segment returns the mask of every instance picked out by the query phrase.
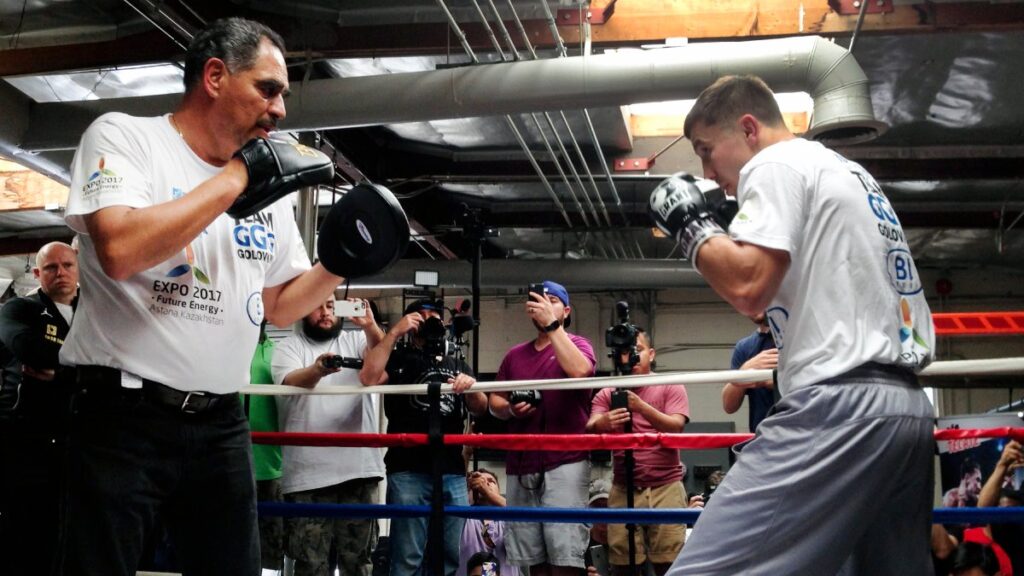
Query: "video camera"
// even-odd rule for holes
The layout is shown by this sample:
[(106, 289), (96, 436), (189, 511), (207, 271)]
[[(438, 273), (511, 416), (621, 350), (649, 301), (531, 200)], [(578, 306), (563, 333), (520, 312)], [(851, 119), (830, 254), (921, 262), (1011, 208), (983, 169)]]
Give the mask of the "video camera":
[(513, 405), (521, 402), (525, 402), (531, 406), (536, 407), (542, 402), (542, 396), (539, 390), (514, 390), (509, 392), (508, 402)]
[[(427, 317), (419, 327), (416, 334), (424, 339), (423, 352), (433, 359), (449, 356), (459, 361), (465, 361), (465, 353), (464, 349), (467, 345), (464, 335), (477, 327), (479, 323), (469, 313), (473, 303), (467, 299), (460, 300), (452, 309), (445, 308), (443, 297), (437, 298), (433, 291), (416, 291), (417, 300), (407, 308), (405, 313), (409, 313), (410, 307), (419, 304), (426, 309), (433, 310), (442, 316), (446, 310), (450, 315), (450, 322), (446, 325), (442, 317)], [(400, 346), (409, 346), (408, 342), (402, 342)]]
[(360, 358), (352, 358), (335, 355), (325, 358), (321, 363), (327, 368), (340, 368), (361, 369), (363, 366), (363, 360)]
[(424, 349), (427, 353), (433, 356), (446, 356), (453, 351), (453, 347), (447, 336), (449, 332), (441, 319), (437, 317), (428, 317), (420, 326), (418, 332), (425, 340)]
[[(637, 350), (637, 337), (640, 331), (630, 320), (630, 308), (628, 302), (620, 301), (615, 304), (619, 323), (609, 327), (606, 331), (605, 345), (610, 349), (609, 354), (619, 374), (628, 374), (640, 361), (639, 354)], [(627, 360), (623, 363), (622, 356), (628, 354)]]

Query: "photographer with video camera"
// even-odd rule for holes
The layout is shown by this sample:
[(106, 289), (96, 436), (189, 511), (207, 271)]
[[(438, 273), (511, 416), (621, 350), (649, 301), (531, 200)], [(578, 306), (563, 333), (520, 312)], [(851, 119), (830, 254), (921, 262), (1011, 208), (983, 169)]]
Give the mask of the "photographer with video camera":
[[(620, 390), (605, 387), (593, 398), (591, 414), (585, 430), (591, 433), (681, 433), (689, 419), (688, 393), (683, 385), (663, 385)], [(678, 450), (667, 448), (654, 448), (645, 450), (613, 451), (613, 480), (608, 502), (609, 508), (686, 508), (686, 495), (681, 482), (685, 472)], [(649, 560), (656, 574), (660, 576), (666, 573), (682, 548), (685, 537), (685, 526), (681, 524), (662, 524), (640, 525), (631, 530), (622, 524), (609, 524), (608, 531), (612, 576), (631, 574), (630, 566), (638, 566)], [(629, 322), (628, 303), (618, 302), (620, 323), (608, 329), (606, 339), (619, 373), (650, 374), (656, 354), (647, 332)], [(626, 458), (630, 452), (633, 456), (632, 467)], [(631, 533), (634, 541), (632, 551), (629, 543)], [(628, 495), (631, 487), (633, 492), (631, 504)], [(632, 474), (632, 483), (627, 478), (627, 473)]]
[[(505, 356), (499, 368), (496, 380), (557, 379), (593, 376), (596, 361), (591, 343), (586, 338), (566, 332), (571, 321), (569, 295), (562, 285), (549, 281), (529, 286), (525, 312), (538, 331), (535, 339), (515, 346)], [(506, 461), (508, 502), (510, 506), (583, 508), (586, 504), (590, 470), (587, 451), (509, 451)], [(577, 434), (584, 432), (590, 409), (591, 390), (563, 390), (521, 391), (511, 393), (497, 392), (490, 395), (490, 412), (499, 419), (508, 420), (509, 433), (532, 434), (544, 433)], [(573, 576), (583, 567), (583, 555), (589, 539), (589, 530), (585, 525), (568, 523), (512, 522), (506, 540), (509, 561), (530, 571), (531, 576)]]
[[(365, 299), (351, 299), (335, 302), (333, 295), (302, 320), (301, 331), (281, 341), (275, 348), (271, 363), (274, 383), (310, 389), (328, 387), (359, 387), (358, 366), (364, 353), (378, 344), (384, 337)], [(281, 489), (285, 502), (307, 504), (372, 504), (377, 500), (377, 486), (385, 473), (380, 448), (283, 446)], [(346, 575), (369, 571), (374, 519), (285, 518), (285, 552), (295, 563), (295, 576), (324, 574), (335, 561)], [(379, 401), (376, 395), (293, 395), (276, 396), (280, 432), (375, 433), (379, 431)], [(341, 311), (359, 330), (343, 331), (344, 317), (335, 316)], [(329, 558), (332, 547), (338, 557)]]
[[(468, 391), (476, 381), (469, 366), (454, 356), (441, 315), (444, 309), (442, 303), (423, 298), (408, 305), (401, 320), (386, 334), (381, 344), (369, 351), (360, 375), (361, 382), (367, 386), (386, 384), (447, 383), (453, 385), (454, 393), (442, 394), (440, 399), (441, 431), (446, 434), (463, 433), (468, 414), (481, 415), (487, 410), (487, 397), (484, 393)], [(432, 496), (432, 475), (434, 459), (442, 458), (444, 503), (451, 505), (469, 505), (461, 446), (445, 446), (442, 455), (420, 447), (391, 447), (386, 454), (387, 490), (386, 502), (390, 505), (430, 505)], [(428, 519), (424, 517), (392, 518), (390, 534), (390, 563), (392, 576), (408, 576), (429, 571), (424, 554), (428, 547)], [(386, 395), (384, 401), (389, 434), (429, 432), (429, 404), (427, 395)], [(456, 572), (459, 560), (459, 544), (465, 519), (447, 515), (444, 520), (444, 573), (449, 576)], [(400, 339), (408, 335), (408, 340), (400, 343)]]

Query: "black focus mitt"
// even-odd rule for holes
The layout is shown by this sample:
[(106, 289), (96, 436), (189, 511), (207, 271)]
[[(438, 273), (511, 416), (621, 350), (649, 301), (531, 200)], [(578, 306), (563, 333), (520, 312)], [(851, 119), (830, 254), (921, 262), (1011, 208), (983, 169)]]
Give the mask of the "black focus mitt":
[(333, 274), (350, 279), (373, 275), (389, 267), (403, 255), (410, 238), (408, 220), (399, 202), (386, 187), (370, 183), (359, 183), (332, 206), (320, 227), (317, 245), (317, 253), (324, 268)]
[(233, 155), (242, 159), (248, 170), (248, 185), (227, 211), (228, 215), (235, 219), (251, 216), (287, 194), (302, 187), (332, 182), (334, 175), (333, 161), (326, 155), (319, 151), (301, 144), (273, 139), (253, 138)]

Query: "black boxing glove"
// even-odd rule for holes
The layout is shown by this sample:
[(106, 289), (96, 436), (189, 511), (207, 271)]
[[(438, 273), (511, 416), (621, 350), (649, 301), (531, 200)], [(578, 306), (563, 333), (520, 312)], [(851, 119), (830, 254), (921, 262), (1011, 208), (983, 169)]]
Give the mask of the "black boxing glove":
[(287, 194), (302, 187), (332, 182), (334, 175), (333, 161), (326, 155), (315, 149), (299, 144), (281, 140), (253, 138), (234, 154), (245, 163), (248, 173), (248, 185), (227, 211), (228, 215), (236, 219), (251, 216)]
[(685, 172), (680, 172), (664, 180), (655, 188), (650, 197), (649, 214), (658, 228), (678, 241), (685, 256), (696, 267), (696, 255), (701, 245), (712, 237), (726, 235), (726, 230), (732, 218), (736, 213), (736, 203), (734, 199), (727, 197), (718, 185), (710, 180), (695, 177)]

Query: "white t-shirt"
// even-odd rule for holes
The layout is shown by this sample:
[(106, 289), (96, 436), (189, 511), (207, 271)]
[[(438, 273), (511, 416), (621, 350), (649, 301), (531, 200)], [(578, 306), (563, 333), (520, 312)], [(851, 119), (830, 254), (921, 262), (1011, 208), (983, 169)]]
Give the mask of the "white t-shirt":
[(74, 308), (69, 304), (65, 304), (58, 302), (54, 302), (54, 304), (65, 320), (69, 327), (72, 323), (74, 313)]
[(60, 353), (61, 364), (109, 366), (186, 391), (232, 392), (249, 383), (249, 369), (263, 317), (262, 288), (283, 284), (310, 267), (288, 199), (284, 199), (250, 217), (239, 221), (222, 214), (173, 258), (120, 282), (109, 278), (101, 268), (93, 242), (85, 228), (83, 216), (113, 205), (142, 208), (170, 201), (184, 195), (222, 170), (199, 159), (171, 126), (167, 117), (138, 118), (111, 112), (100, 117), (86, 131), (74, 159), (66, 221), (80, 235), (80, 302), (68, 337)]
[(779, 351), (779, 380), (783, 393), (838, 375), (869, 361), (920, 370), (932, 360), (934, 345), (933, 324), (920, 279), (899, 221), (878, 184), (862, 167), (815, 142), (795, 138), (775, 144), (756, 154), (741, 170), (738, 191), (739, 212), (728, 228), (732, 239), (788, 252), (792, 263), (766, 313)]
[[(333, 485), (357, 478), (384, 478), (383, 449), (378, 448), (282, 446), (282, 492), (287, 493), (309, 490)], [(279, 430), (286, 432), (379, 433), (379, 402), (377, 393), (356, 395), (308, 395), (276, 396)], [(271, 364), (274, 383), (280, 385), (289, 373), (313, 364), (318, 356), (328, 353), (349, 357), (364, 357), (367, 339), (363, 331), (343, 331), (338, 338), (323, 342), (316, 342), (301, 334), (292, 335), (275, 346)], [(332, 386), (362, 387), (355, 369), (343, 368), (338, 372), (327, 376), (318, 381), (317, 388)]]

